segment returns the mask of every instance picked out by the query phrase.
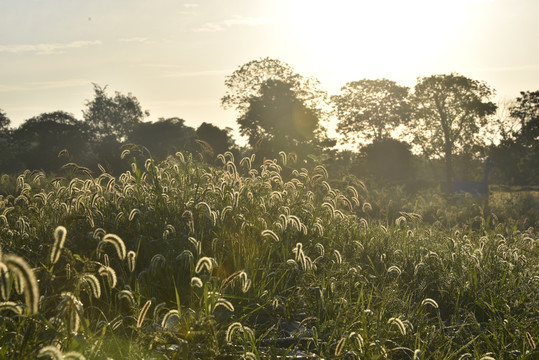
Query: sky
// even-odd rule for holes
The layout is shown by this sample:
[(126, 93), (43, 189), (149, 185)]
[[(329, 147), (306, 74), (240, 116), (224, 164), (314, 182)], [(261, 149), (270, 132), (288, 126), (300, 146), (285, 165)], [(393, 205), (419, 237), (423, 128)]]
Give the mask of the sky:
[(133, 94), (150, 114), (149, 121), (178, 116), (195, 128), (205, 121), (221, 127), (236, 127), (236, 114), (233, 109), (224, 110), (219, 101), (225, 93), (224, 79), (244, 63), (266, 57), (277, 59), (292, 66), (299, 75), (317, 77), (328, 94), (336, 94), (347, 82), (365, 79), (386, 78), (413, 88), (418, 77), (455, 72), (473, 79), (484, 81), (495, 90), (499, 99), (516, 98), (520, 91), (539, 90), (539, 0), (220, 0), (0, 0), (0, 107), (17, 127), (27, 119), (45, 112), (60, 110), (69, 112), (81, 119), (86, 102), (93, 97), (93, 83), (107, 87), (111, 96), (116, 92)]

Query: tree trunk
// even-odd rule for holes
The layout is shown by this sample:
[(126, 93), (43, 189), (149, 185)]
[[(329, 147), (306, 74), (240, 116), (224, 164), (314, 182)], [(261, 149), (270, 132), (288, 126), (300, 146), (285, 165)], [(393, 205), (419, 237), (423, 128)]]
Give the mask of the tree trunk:
[(453, 180), (452, 182), (453, 173), (452, 156), (452, 152), (450, 148), (446, 146), (445, 155), (445, 165), (446, 175), (445, 173), (447, 187), (446, 185), (446, 191), (448, 195), (453, 195), (454, 193)]

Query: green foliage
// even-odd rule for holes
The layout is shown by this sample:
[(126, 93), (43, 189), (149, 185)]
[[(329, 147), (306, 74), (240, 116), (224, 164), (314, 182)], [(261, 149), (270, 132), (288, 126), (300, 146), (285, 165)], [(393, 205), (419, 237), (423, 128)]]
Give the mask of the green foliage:
[(371, 80), (366, 79), (358, 81), (350, 82), (341, 88), (341, 94), (331, 97), (339, 122), (336, 130), (343, 136), (345, 141), (355, 140), (374, 140), (379, 141), (389, 136), (392, 130), (409, 119), (410, 111), (408, 96), (409, 88), (397, 85), (394, 81), (383, 79)]
[(513, 133), (511, 138), (506, 138), (498, 145), (491, 148), (490, 153), (494, 160), (498, 170), (504, 177), (505, 182), (514, 185), (531, 185), (538, 184), (539, 176), (539, 91), (533, 92), (521, 92), (521, 96), (517, 98), (515, 105), (510, 108), (511, 115), (519, 121), (520, 125), (519, 131)]
[(221, 154), (227, 151), (232, 149), (235, 145), (230, 133), (231, 133), (232, 129), (230, 128), (221, 129), (216, 126), (209, 123), (203, 122), (196, 130), (196, 137), (200, 140), (206, 142), (211, 148), (210, 154), (213, 159), (216, 154)]
[[(136, 155), (129, 170), (117, 178), (105, 172), (95, 177), (72, 164), (76, 177), (50, 179), (28, 171), (14, 179), (2, 178), (10, 194), (0, 196), (0, 236), (5, 267), (1, 262), (0, 353), (1, 358), (36, 358), (38, 354), (82, 354), (86, 359), (117, 358), (186, 358), (308, 356), (328, 358), (408, 358), (453, 359), (461, 357), (530, 358), (536, 353), (539, 242), (533, 228), (539, 226), (539, 213), (533, 210), (534, 197), (509, 206), (506, 198), (494, 197), (487, 208), (470, 198), (458, 205), (430, 192), (411, 199), (400, 189), (369, 189), (356, 180), (334, 187), (325, 168), (319, 165), (308, 169), (294, 169), (289, 154), (281, 153), (279, 161), (265, 161), (256, 169), (253, 158), (235, 159), (229, 151), (217, 157), (222, 165), (215, 167), (194, 161), (191, 155), (179, 153), (158, 164), (150, 159), (141, 164)], [(23, 274), (32, 268), (41, 294), (37, 314), (20, 314), (28, 302), (12, 261), (24, 258)], [(122, 158), (130, 160), (135, 153), (126, 149)], [(285, 165), (291, 172), (282, 176)]]
[(2, 134), (6, 132), (7, 131), (11, 121), (10, 120), (7, 116), (7, 115), (1, 108), (0, 110), (0, 134)]
[(224, 80), (228, 91), (221, 100), (222, 104), (225, 108), (234, 107), (238, 113), (238, 122), (241, 134), (248, 137), (249, 143), (260, 160), (275, 157), (278, 151), (296, 152), (300, 157), (304, 158), (309, 154), (317, 153), (320, 147), (335, 145), (328, 142), (321, 121), (326, 119), (323, 109), (327, 99), (327, 94), (320, 89), (318, 80), (304, 77), (298, 74), (288, 65), (277, 60), (266, 58), (246, 63)]
[[(49, 113), (44, 113), (27, 120), (13, 132), (12, 139), (12, 156), (16, 156), (22, 164), (18, 165), (24, 168), (35, 170), (54, 171), (59, 170), (62, 165), (66, 163), (66, 156), (68, 161), (77, 161), (83, 163), (88, 162), (87, 155), (90, 151), (89, 133), (90, 133), (88, 126), (84, 123), (74, 118), (74, 116), (62, 111), (56, 111)], [(58, 156), (63, 150), (63, 158)]]
[(409, 144), (392, 139), (384, 139), (373, 143), (363, 148), (361, 152), (365, 154), (370, 172), (377, 178), (389, 183), (397, 184), (398, 183), (404, 183), (413, 179), (412, 156)]
[(116, 92), (114, 97), (108, 96), (106, 92), (106, 85), (104, 88), (94, 83), (94, 98), (86, 102), (87, 109), (83, 111), (84, 119), (88, 125), (92, 127), (92, 135), (99, 139), (106, 137), (111, 137), (122, 143), (132, 132), (137, 125), (142, 122), (143, 118), (149, 115), (148, 111), (143, 111), (136, 97), (130, 94), (126, 95)]
[(184, 119), (174, 118), (162, 119), (154, 123), (141, 123), (136, 126), (133, 132), (129, 137), (129, 142), (146, 147), (156, 159), (164, 160), (169, 155), (174, 154), (179, 151), (184, 151), (193, 150), (194, 144), (195, 132), (193, 128), (186, 126)]
[(485, 126), (487, 120), (486, 116), (495, 113), (496, 105), (490, 101), (493, 91), (487, 84), (455, 74), (437, 75), (420, 78), (414, 89), (414, 95), (412, 100), (414, 108), (413, 120), (410, 125), (414, 136), (414, 142), (427, 157), (438, 157), (443, 158), (446, 166), (445, 180), (448, 185), (448, 191), (452, 193), (453, 168), (452, 159), (453, 155), (463, 152), (474, 153), (474, 148), (480, 140), (477, 135), (481, 127)]

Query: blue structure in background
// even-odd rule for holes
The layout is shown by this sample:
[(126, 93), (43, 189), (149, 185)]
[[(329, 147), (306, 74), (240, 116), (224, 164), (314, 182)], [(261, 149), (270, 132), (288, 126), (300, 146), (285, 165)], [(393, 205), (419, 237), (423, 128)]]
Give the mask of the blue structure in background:
[[(483, 181), (479, 182), (469, 181), (453, 181), (453, 188), (455, 194), (460, 194), (469, 193), (473, 195), (482, 196), (488, 197), (488, 177), (493, 165), (493, 160), (487, 157), (484, 176)], [(447, 191), (447, 182), (442, 183), (442, 188)]]

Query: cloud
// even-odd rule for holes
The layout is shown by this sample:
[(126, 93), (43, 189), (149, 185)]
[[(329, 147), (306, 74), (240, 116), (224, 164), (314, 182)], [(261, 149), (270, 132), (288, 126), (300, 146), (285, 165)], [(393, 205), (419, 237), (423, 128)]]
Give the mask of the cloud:
[(225, 20), (223, 23), (228, 27), (236, 25), (257, 26), (271, 24), (272, 22), (270, 18), (266, 17), (244, 17), (236, 15), (231, 19)]
[(133, 37), (129, 38), (119, 38), (118, 41), (123, 42), (128, 42), (128, 43), (132, 42), (136, 42), (141, 43), (148, 42), (148, 38), (144, 37)]
[(93, 45), (100, 45), (102, 41), (96, 40), (92, 41), (75, 41), (68, 43), (53, 43), (31, 44), (0, 45), (0, 53), (4, 52), (7, 53), (17, 53), (32, 52), (38, 54), (50, 54), (63, 52), (64, 50), (81, 48)]
[(69, 80), (50, 81), (30, 82), (26, 84), (20, 85), (10, 85), (0, 84), (0, 92), (28, 91), (34, 90), (51, 89), (56, 89), (69, 88), (83, 86), (88, 86), (91, 82), (85, 79), (67, 79)]
[(222, 75), (227, 74), (232, 72), (234, 70), (228, 69), (226, 70), (207, 70), (203, 71), (183, 72), (177, 72), (175, 73), (173, 72), (162, 75), (163, 78), (179, 78), (192, 77), (207, 76)]
[(198, 32), (214, 32), (223, 31), (227, 28), (234, 26), (256, 26), (267, 25), (272, 23), (272, 19), (268, 17), (245, 17), (236, 15), (231, 18), (222, 21), (217, 23), (206, 23), (199, 27), (192, 30)]
[(222, 25), (214, 23), (206, 23), (201, 26), (202, 27), (194, 28), (193, 31), (196, 32), (217, 32), (222, 31), (225, 29)]

